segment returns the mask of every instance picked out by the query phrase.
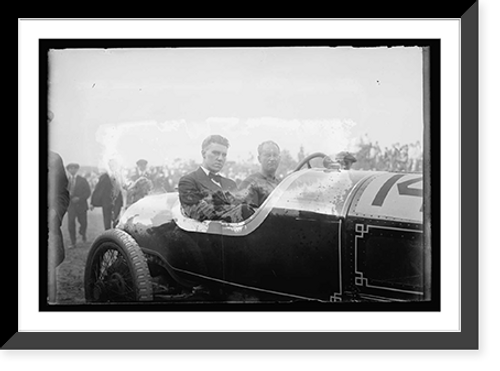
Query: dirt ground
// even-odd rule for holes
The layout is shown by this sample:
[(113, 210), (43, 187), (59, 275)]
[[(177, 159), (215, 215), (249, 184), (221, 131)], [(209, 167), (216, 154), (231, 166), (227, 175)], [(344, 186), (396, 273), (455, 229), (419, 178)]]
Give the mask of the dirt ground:
[(77, 243), (75, 248), (69, 248), (70, 244), (70, 240), (67, 223), (67, 215), (64, 217), (61, 229), (63, 234), (65, 249), (65, 258), (58, 269), (58, 273), (57, 302), (61, 304), (85, 304), (84, 284), (83, 284), (85, 265), (88, 253), (93, 240), (104, 231), (104, 227), (101, 208), (97, 208), (87, 212), (88, 221), (87, 236), (87, 241), (83, 242), (78, 234), (79, 225), (76, 221), (77, 239)]

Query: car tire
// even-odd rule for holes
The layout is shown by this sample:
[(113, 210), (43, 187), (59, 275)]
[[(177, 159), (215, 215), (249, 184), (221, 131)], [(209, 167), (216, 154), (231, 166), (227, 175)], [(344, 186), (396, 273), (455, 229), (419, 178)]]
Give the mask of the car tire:
[(153, 294), (151, 278), (146, 259), (141, 249), (133, 238), (127, 233), (118, 229), (105, 230), (93, 243), (88, 255), (84, 275), (85, 298), (87, 302), (140, 302), (153, 300)]

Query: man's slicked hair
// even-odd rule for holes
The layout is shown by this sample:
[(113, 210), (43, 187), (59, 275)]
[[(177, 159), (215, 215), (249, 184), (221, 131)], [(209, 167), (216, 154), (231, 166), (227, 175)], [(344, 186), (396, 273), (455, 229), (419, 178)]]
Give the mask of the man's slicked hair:
[(205, 139), (202, 143), (202, 153), (204, 153), (205, 152), (207, 147), (212, 143), (220, 144), (228, 148), (229, 146), (229, 142), (226, 138), (219, 135), (211, 135)]
[(260, 156), (263, 150), (264, 146), (268, 144), (275, 145), (278, 149), (279, 153), (280, 152), (280, 148), (278, 144), (275, 142), (271, 140), (269, 140), (262, 143), (258, 146), (258, 155)]

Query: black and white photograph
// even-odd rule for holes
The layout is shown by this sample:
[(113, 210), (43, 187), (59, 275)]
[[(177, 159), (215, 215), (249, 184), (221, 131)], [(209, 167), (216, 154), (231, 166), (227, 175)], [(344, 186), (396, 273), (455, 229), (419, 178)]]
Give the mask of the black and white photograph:
[(85, 310), (267, 310), (323, 311), (376, 309), (391, 310), (439, 310), (439, 227), (432, 218), (439, 212), (439, 178), (432, 175), (439, 171), (439, 69), (440, 43), (435, 40), (232, 40), (42, 40), (40, 45), (41, 117), (41, 161), (47, 158), (47, 196), (49, 237), (47, 246), (41, 245), (41, 266), (47, 265), (47, 272), (41, 271), (40, 304), (42, 310), (62, 310), (74, 307)]
[[(444, 7), (424, 2), (415, 7), (380, 4), (357, 6), (348, 18), (18, 18), (18, 249), (4, 244), (4, 292), (0, 363), (5, 369), (38, 368), (86, 370), (112, 365), (124, 370), (173, 367), (184, 369), (297, 369), (326, 368), (422, 370), (439, 367), (495, 369), (497, 317), (495, 313), (496, 258), (495, 233), (497, 189), (494, 120), (497, 108), (496, 26), (494, 0), (475, 0)], [(386, 18), (391, 11), (402, 18)]]

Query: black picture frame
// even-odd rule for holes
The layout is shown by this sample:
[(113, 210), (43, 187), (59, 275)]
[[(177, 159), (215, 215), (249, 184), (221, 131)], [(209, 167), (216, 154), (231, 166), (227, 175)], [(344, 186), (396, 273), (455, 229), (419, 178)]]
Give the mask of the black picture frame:
[(479, 5), (477, 1), (460, 16), (460, 79), (461, 84), (460, 105), (461, 168), (467, 168), (467, 176), (461, 171), (460, 198), (461, 214), (468, 218), (461, 218), (461, 227), (467, 220), (467, 231), (460, 229), (460, 331), (390, 332), (367, 332), (363, 331), (349, 332), (293, 332), (254, 331), (234, 332), (230, 331), (150, 332), (115, 332), (17, 331), (15, 326), (4, 326), (2, 340), (7, 340), (2, 347), (3, 350), (26, 349), (479, 349), (479, 215), (478, 211), (479, 159), (479, 20)]

